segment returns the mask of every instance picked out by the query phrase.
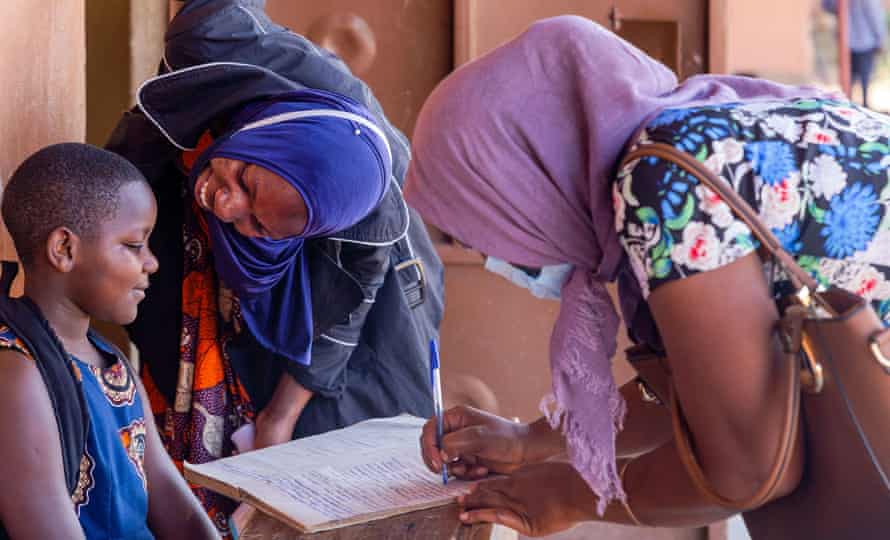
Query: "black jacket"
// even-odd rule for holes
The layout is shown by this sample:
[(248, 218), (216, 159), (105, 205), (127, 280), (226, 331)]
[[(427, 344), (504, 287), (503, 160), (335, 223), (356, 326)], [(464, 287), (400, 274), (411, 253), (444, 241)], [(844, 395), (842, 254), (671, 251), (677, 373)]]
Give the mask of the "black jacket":
[(353, 75), (337, 57), (267, 19), (260, 0), (191, 0), (169, 25), (159, 76), (144, 82), (138, 92), (138, 106), (123, 116), (106, 147), (132, 161), (146, 175), (159, 201), (158, 223), (149, 244), (161, 263), (137, 318), (128, 330), (155, 382), (171, 403), (174, 395), (178, 368), (183, 260), (182, 217), (185, 178), (177, 163), (181, 150), (193, 148), (203, 131), (224, 125), (230, 112), (249, 101), (307, 87), (328, 90), (352, 97), (368, 108), (386, 134), (393, 152), (393, 182), (384, 201), (360, 223), (331, 237), (308, 241), (315, 335), (311, 366), (301, 366), (263, 350), (249, 335), (241, 335), (228, 349), (235, 368), (258, 410), (265, 405), (284, 370), (317, 394), (303, 412), (295, 435), (316, 433), (371, 417), (409, 412), (423, 416), (431, 415), (427, 351), (429, 339), (436, 336), (443, 309), (442, 266), (419, 217), (405, 205), (400, 188), (411, 155), (407, 141), (388, 121), (367, 86)]

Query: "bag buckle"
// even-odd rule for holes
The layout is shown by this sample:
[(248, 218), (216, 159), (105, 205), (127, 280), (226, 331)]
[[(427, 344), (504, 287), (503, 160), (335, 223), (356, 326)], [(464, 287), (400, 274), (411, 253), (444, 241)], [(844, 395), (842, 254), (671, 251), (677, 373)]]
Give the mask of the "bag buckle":
[(819, 394), (822, 390), (824, 386), (824, 374), (822, 365), (814, 359), (813, 350), (809, 340), (805, 335), (802, 344), (802, 349), (799, 354), (802, 358), (803, 367), (800, 371), (800, 383), (803, 390), (811, 394)]
[[(423, 303), (425, 299), (425, 273), (423, 263), (419, 258), (415, 257), (399, 263), (393, 267), (402, 280), (402, 290), (411, 309), (415, 308)], [(411, 270), (416, 274), (416, 277), (409, 277), (403, 272)]]
[(883, 352), (881, 348), (881, 343), (877, 337), (885, 332), (880, 332), (869, 337), (869, 349), (877, 363), (890, 375), (890, 359)]
[(819, 394), (824, 386), (824, 375), (822, 365), (815, 358), (813, 349), (804, 331), (804, 324), (806, 313), (812, 311), (812, 298), (807, 287), (803, 287), (794, 296), (801, 304), (791, 306), (786, 309), (779, 326), (779, 333), (785, 353), (791, 358), (797, 358), (800, 363), (800, 380), (801, 388), (809, 394)]
[(660, 405), (663, 404), (661, 400), (658, 397), (641, 378), (637, 377), (636, 382), (639, 391), (641, 396), (642, 401), (646, 403), (652, 403)]

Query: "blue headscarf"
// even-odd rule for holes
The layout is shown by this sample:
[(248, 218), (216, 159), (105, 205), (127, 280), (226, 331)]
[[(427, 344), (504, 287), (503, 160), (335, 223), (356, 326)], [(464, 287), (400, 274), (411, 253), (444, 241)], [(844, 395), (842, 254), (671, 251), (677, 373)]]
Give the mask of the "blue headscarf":
[(215, 269), (222, 282), (238, 296), (242, 315), (247, 327), (262, 346), (293, 361), (309, 365), (313, 332), (310, 278), (303, 246), (305, 239), (326, 236), (354, 225), (374, 209), (386, 193), (391, 173), (391, 156), (388, 144), (367, 110), (356, 102), (338, 94), (315, 90), (300, 90), (248, 105), (234, 115), (228, 133), (218, 139), (199, 156), (191, 171), (190, 184), (192, 194), (198, 177), (212, 158), (221, 157), (243, 161), (268, 169), (288, 181), (303, 196), (308, 212), (308, 222), (300, 236), (278, 240), (244, 237), (231, 224), (222, 222), (205, 210), (212, 244)]

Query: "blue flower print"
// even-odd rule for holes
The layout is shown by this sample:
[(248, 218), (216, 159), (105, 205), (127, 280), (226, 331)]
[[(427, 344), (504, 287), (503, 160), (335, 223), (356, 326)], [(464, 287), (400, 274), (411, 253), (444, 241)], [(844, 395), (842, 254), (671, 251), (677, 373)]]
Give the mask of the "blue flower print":
[[(890, 327), (890, 268), (875, 263), (871, 256), (884, 257), (883, 244), (878, 248), (885, 220), (890, 220), (890, 136), (864, 138), (850, 121), (872, 115), (847, 101), (834, 102), (811, 99), (668, 109), (646, 128), (645, 143), (659, 143), (671, 146), (719, 172), (768, 224), (780, 245), (822, 286), (833, 285), (866, 294), (886, 326)], [(712, 227), (717, 241), (708, 240), (708, 255), (713, 257), (713, 267), (725, 265), (761, 245), (731, 212), (698, 188), (696, 179), (671, 162), (652, 155), (639, 160), (631, 173), (635, 181), (619, 194), (624, 197), (625, 225), (619, 234), (626, 249), (641, 263), (634, 272), (644, 290), (650, 291), (664, 283), (688, 277), (703, 271), (701, 266), (689, 264), (684, 236), (697, 237), (688, 228)], [(795, 290), (782, 271), (770, 275), (773, 294), (777, 299)], [(880, 278), (863, 282), (859, 267)], [(890, 131), (890, 121), (874, 115), (881, 123), (880, 129)], [(821, 131), (807, 134), (809, 123), (818, 123)], [(816, 122), (817, 115), (830, 117), (828, 122)], [(857, 265), (848, 267), (845, 261), (855, 261)], [(835, 113), (841, 107), (846, 114)]]
[(745, 144), (745, 157), (752, 165), (754, 172), (769, 185), (776, 185), (786, 179), (796, 168), (796, 162), (790, 145), (781, 141), (762, 141)]
[(672, 124), (684, 120), (691, 115), (698, 112), (694, 109), (676, 108), (678, 109), (666, 109), (657, 115), (648, 125), (655, 128)]
[(824, 217), (824, 227), (820, 232), (821, 236), (826, 237), (825, 250), (830, 257), (841, 259), (850, 256), (856, 251), (865, 249), (874, 235), (880, 220), (880, 207), (877, 203), (877, 196), (873, 185), (858, 182), (845, 188), (842, 192), (831, 199), (829, 208)]
[(794, 221), (783, 229), (772, 229), (772, 231), (780, 242), (784, 249), (791, 254), (796, 254), (800, 252), (803, 246), (803, 245), (800, 239), (800, 227), (798, 221)]

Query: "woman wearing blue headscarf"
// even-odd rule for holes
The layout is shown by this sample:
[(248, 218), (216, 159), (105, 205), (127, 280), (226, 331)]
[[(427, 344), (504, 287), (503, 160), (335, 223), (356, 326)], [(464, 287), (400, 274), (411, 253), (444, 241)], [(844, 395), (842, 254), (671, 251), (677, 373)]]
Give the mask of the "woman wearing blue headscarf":
[[(405, 205), (400, 188), (410, 155), (405, 137), (390, 125), (372, 94), (337, 58), (268, 20), (257, 0), (191, 0), (171, 23), (160, 75), (145, 82), (138, 92), (138, 107), (123, 117), (107, 147), (133, 161), (148, 178), (159, 200), (159, 221), (150, 244), (161, 265), (135, 323), (128, 329), (143, 358), (143, 375), (167, 448), (174, 460), (200, 464), (229, 454), (246, 429), (255, 428), (254, 448), (347, 425), (366, 418), (408, 413), (431, 416), (426, 350), (431, 337), (435, 337), (442, 312), (441, 266), (421, 222)], [(199, 488), (199, 498), (224, 533), (231, 502)]]
[(233, 292), (239, 303), (238, 315), (261, 346), (300, 364), (309, 365), (312, 339), (311, 294), (308, 260), (303, 249), (306, 239), (325, 237), (351, 227), (370, 213), (382, 200), (388, 188), (392, 158), (387, 139), (364, 108), (348, 98), (328, 92), (300, 90), (246, 106), (229, 122), (229, 131), (200, 154), (190, 171), (190, 189), (206, 220), (213, 257), (213, 265), (222, 285)]

